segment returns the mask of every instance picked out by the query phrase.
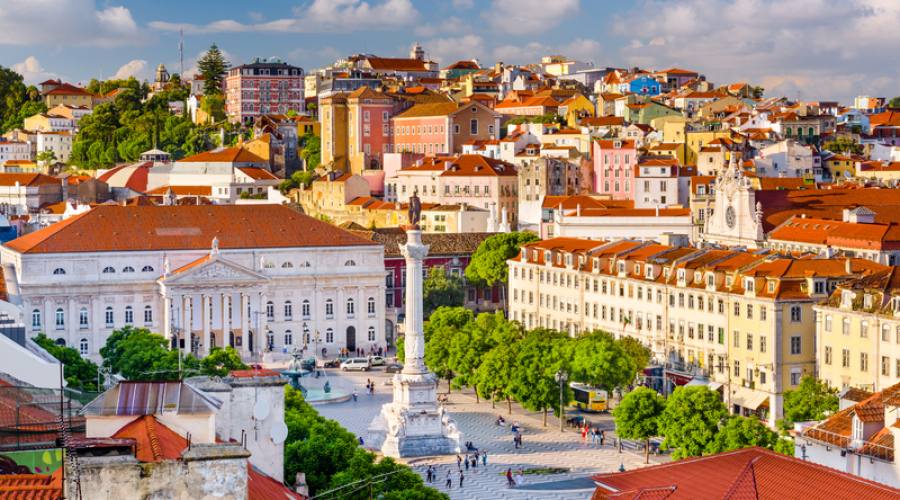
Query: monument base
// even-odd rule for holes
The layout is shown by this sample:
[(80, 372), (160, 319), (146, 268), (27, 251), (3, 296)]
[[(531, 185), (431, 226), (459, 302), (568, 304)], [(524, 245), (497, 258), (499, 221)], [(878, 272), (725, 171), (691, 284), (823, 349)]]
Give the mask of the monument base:
[(407, 374), (402, 373), (394, 375), (394, 402), (385, 404), (380, 413), (373, 420), (368, 429), (368, 443), (370, 448), (380, 450), (384, 455), (397, 458), (454, 454), (459, 453), (461, 436), (452, 418), (436, 400), (436, 381), (431, 373), (417, 374)]

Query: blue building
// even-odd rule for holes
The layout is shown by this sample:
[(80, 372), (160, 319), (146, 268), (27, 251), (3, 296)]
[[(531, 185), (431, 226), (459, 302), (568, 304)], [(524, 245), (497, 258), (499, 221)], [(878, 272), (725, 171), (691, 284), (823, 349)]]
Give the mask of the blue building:
[(647, 75), (642, 75), (632, 80), (629, 84), (629, 91), (639, 95), (654, 96), (660, 94), (662, 85), (660, 82)]

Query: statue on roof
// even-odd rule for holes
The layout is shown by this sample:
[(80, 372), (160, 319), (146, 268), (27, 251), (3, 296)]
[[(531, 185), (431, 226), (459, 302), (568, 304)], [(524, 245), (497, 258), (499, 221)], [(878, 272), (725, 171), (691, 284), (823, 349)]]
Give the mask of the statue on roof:
[(212, 240), (211, 249), (210, 255), (214, 256), (219, 254), (219, 241), (218, 239), (215, 235)]
[(413, 228), (418, 229), (418, 225), (421, 219), (421, 203), (417, 193), (416, 189), (413, 194), (409, 199), (408, 215), (409, 223)]

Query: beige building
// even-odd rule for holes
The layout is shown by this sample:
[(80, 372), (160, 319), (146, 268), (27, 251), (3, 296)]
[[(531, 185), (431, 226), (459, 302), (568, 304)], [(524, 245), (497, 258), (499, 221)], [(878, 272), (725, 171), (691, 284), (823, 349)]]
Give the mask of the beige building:
[(723, 390), (723, 399), (733, 413), (758, 415), (772, 425), (783, 415), (783, 393), (796, 387), (804, 374), (815, 374), (816, 355), (815, 348), (816, 324), (812, 306), (826, 297), (839, 281), (884, 269), (881, 265), (861, 259), (790, 259), (773, 253), (671, 246), (628, 240), (608, 242), (568, 238), (556, 238), (526, 245), (519, 256), (509, 261), (509, 316), (527, 328), (544, 327), (576, 334), (597, 329), (638, 338), (651, 349), (655, 360), (670, 372)]
[(868, 391), (879, 391), (900, 382), (900, 268), (892, 266), (871, 275), (840, 284), (825, 302), (815, 307), (817, 318), (816, 326), (817, 364), (818, 377), (833, 387), (844, 389), (851, 387), (864, 389)]

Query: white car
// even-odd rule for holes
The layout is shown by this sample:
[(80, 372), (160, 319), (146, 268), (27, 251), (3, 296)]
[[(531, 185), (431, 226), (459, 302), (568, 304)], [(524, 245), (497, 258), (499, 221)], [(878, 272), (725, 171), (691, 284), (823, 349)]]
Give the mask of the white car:
[(387, 363), (384, 357), (375, 355), (377, 356), (369, 356), (368, 360), (370, 360), (372, 366), (383, 366)]
[(349, 371), (353, 370), (366, 371), (370, 370), (372, 365), (368, 358), (350, 358), (341, 363), (340, 369), (343, 371)]

